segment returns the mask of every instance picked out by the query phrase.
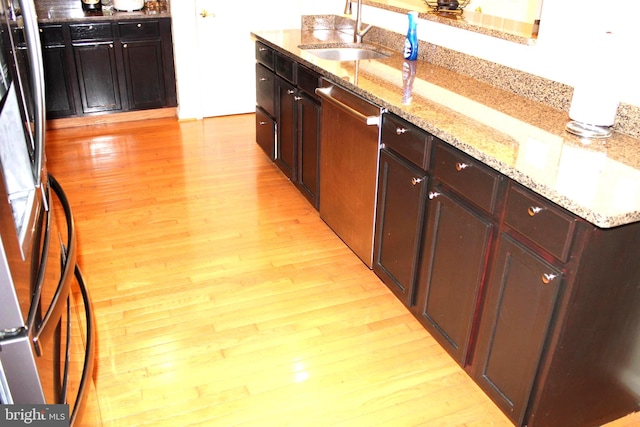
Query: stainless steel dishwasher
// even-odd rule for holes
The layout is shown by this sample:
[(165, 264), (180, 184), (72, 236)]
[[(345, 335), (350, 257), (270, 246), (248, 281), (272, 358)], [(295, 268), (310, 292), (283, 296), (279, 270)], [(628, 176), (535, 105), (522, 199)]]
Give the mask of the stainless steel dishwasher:
[(379, 137), (381, 117), (381, 108), (342, 88), (324, 81), (322, 87), (315, 90), (322, 99), (320, 155), (320, 216), (332, 229), (368, 267), (372, 268), (379, 147)]

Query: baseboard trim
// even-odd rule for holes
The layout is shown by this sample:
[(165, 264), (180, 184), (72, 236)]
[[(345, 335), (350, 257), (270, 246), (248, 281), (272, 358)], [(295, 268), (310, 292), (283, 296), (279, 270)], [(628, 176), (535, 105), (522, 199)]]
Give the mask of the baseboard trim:
[(163, 118), (177, 117), (177, 108), (172, 107), (156, 109), (107, 114), (57, 119), (47, 120), (46, 128), (50, 130), (68, 128), (104, 124), (110, 124), (114, 123), (134, 121)]

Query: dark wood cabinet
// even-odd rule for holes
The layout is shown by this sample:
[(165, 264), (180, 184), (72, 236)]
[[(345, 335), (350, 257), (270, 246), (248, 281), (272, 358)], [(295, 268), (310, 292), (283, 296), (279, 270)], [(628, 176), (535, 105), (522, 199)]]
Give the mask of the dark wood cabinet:
[(377, 194), (376, 220), (374, 246), (373, 270), (399, 299), (409, 308), (414, 304), (414, 300), (426, 200), (425, 196), (428, 182), (427, 172), (430, 150), (433, 137), (427, 133), (402, 119), (391, 114), (383, 114), (381, 137), (382, 148), (380, 155)]
[(465, 366), (470, 342), (474, 318), (483, 281), (489, 249), (495, 226), (491, 219), (486, 215), (469, 206), (465, 201), (443, 187), (439, 182), (429, 188), (428, 216), (423, 243), (423, 253), (420, 261), (419, 288), (415, 310), (420, 321), (461, 366)]
[(439, 142), (434, 147), (431, 168), (434, 177), (428, 193), (427, 217), (420, 266), (418, 294), (414, 312), (421, 322), (461, 366), (465, 366), (470, 353), (474, 323), (479, 307), (491, 245), (496, 233), (496, 217), (503, 180), (500, 175), (462, 153)]
[(522, 423), (537, 375), (538, 367), (542, 357), (558, 294), (562, 286), (563, 275), (561, 270), (543, 259), (534, 252), (505, 233), (499, 239), (496, 260), (489, 283), (477, 345), (474, 377), (480, 386), (517, 426)]
[(73, 49), (83, 114), (112, 111), (122, 111), (122, 104), (120, 93), (114, 46), (112, 42), (98, 42), (94, 43), (86, 43), (74, 44)]
[(276, 114), (277, 132), (275, 158), (275, 163), (289, 179), (295, 182), (296, 178), (297, 126), (297, 90), (295, 86), (282, 78), (276, 78)]
[[(43, 40), (45, 79), (47, 83), (47, 111), (50, 118), (57, 118), (177, 106), (177, 101), (170, 18), (128, 21), (74, 22), (43, 26), (41, 33)], [(58, 28), (61, 37), (56, 38), (54, 44), (49, 33)]]
[(297, 100), (297, 170), (295, 183), (302, 193), (317, 210), (319, 206), (319, 146), (320, 124), (320, 114), (321, 110), (320, 103), (313, 97), (302, 91), (298, 91)]
[(43, 52), (43, 63), (45, 83), (46, 115), (50, 118), (56, 118), (74, 115), (76, 112), (76, 101), (74, 97), (74, 80), (76, 77), (75, 68), (70, 65), (73, 59), (66, 47), (65, 42), (64, 29), (62, 25), (42, 25), (40, 28), (41, 40)]
[[(278, 53), (260, 42), (256, 42), (256, 140), (263, 150), (311, 203), (317, 210), (319, 206), (319, 157), (320, 103), (314, 91), (321, 84), (319, 75), (289, 58)], [(270, 125), (275, 129), (275, 138), (271, 138), (267, 130)]]

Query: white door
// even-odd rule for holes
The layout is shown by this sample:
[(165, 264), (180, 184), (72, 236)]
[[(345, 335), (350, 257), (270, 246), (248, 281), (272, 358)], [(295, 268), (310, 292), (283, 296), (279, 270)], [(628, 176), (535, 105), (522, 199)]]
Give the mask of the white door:
[(255, 112), (255, 60), (254, 45), (250, 33), (254, 28), (250, 2), (234, 2), (227, 0), (196, 0), (197, 47), (198, 64), (200, 80), (199, 88), (202, 105), (202, 117), (208, 117)]

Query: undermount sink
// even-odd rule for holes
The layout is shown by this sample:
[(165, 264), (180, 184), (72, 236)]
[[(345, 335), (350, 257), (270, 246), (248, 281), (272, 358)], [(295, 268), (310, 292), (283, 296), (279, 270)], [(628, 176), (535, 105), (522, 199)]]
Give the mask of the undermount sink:
[(339, 44), (334, 44), (300, 45), (299, 48), (308, 52), (320, 58), (329, 60), (342, 61), (350, 61), (368, 59), (379, 59), (391, 56), (392, 52), (386, 51), (377, 46), (365, 44), (347, 43), (341, 43)]

